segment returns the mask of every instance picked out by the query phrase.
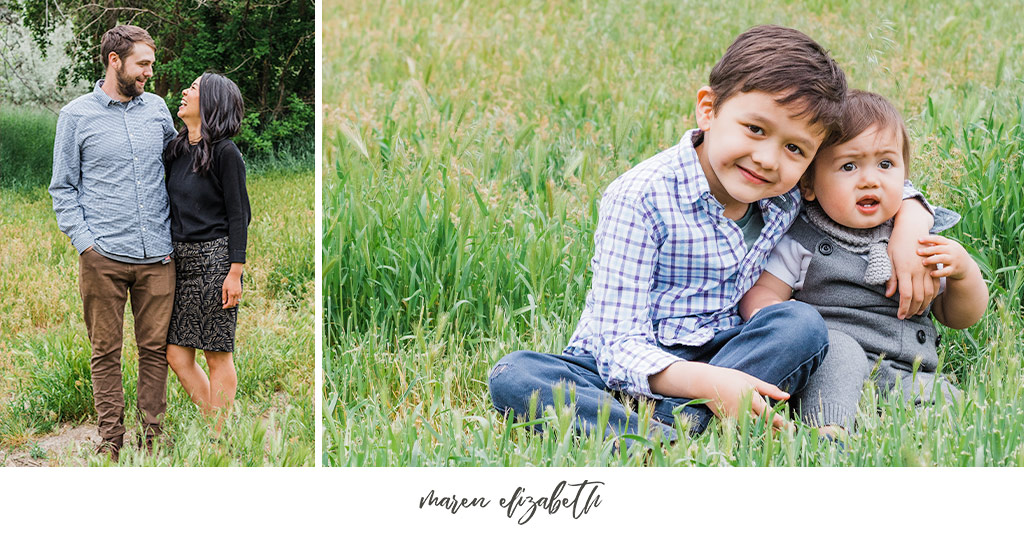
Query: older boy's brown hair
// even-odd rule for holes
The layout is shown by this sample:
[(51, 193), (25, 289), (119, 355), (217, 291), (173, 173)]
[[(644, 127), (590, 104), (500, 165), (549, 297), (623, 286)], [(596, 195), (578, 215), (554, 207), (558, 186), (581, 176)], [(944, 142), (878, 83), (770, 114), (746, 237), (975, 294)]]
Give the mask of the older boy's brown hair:
[[(909, 177), (911, 147), (904, 121), (900, 113), (886, 98), (874, 93), (853, 89), (848, 93), (843, 106), (838, 127), (831, 135), (827, 136), (819, 151), (830, 147), (848, 142), (872, 127), (882, 130), (891, 129), (898, 133), (901, 143), (905, 174)], [(814, 166), (810, 165), (800, 181), (800, 190), (807, 191), (813, 188), (814, 178)]]
[(114, 52), (124, 61), (133, 51), (135, 43), (143, 43), (148, 45), (155, 50), (155, 42), (147, 31), (141, 27), (130, 25), (118, 25), (106, 32), (101, 39), (101, 54), (104, 67), (108, 66), (110, 53)]
[(823, 126), (827, 137), (834, 129), (839, 118), (847, 85), (844, 73), (823, 47), (806, 35), (795, 29), (771, 25), (763, 25), (751, 28), (736, 38), (710, 73), (709, 85), (714, 95), (713, 111), (717, 112), (720, 106), (729, 98), (739, 92), (759, 91), (777, 95), (776, 102), (783, 105), (795, 104), (804, 108), (801, 117), (808, 117), (811, 124)]

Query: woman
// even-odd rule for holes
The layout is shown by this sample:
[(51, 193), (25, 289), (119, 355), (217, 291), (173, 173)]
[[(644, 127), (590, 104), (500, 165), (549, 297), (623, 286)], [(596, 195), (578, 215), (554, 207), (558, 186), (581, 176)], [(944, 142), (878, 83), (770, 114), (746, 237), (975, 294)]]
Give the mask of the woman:
[[(243, 101), (237, 85), (224, 76), (209, 72), (200, 76), (184, 91), (178, 113), (185, 126), (166, 149), (164, 157), (171, 212), (171, 230), (176, 267), (176, 290), (171, 322), (167, 339), (167, 359), (185, 390), (206, 415), (216, 415), (218, 432), (235, 398), (237, 379), (233, 361), (235, 327), (242, 288), (241, 279), (245, 256), (250, 209), (245, 183), (245, 166), (240, 152), (230, 138), (238, 134), (243, 116)], [(196, 348), (203, 350), (209, 370), (209, 377), (195, 361)]]

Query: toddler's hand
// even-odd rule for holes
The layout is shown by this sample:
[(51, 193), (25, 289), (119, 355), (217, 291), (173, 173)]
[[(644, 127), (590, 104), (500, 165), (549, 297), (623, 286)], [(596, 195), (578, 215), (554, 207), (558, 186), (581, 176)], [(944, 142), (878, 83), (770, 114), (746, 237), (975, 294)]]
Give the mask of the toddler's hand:
[[(917, 254), (923, 258), (922, 265), (935, 267), (930, 274), (934, 277), (945, 277), (960, 281), (966, 276), (971, 265), (971, 258), (963, 246), (953, 240), (937, 235), (929, 235), (918, 240), (919, 243), (926, 246), (917, 249)], [(942, 267), (938, 267), (940, 263)]]

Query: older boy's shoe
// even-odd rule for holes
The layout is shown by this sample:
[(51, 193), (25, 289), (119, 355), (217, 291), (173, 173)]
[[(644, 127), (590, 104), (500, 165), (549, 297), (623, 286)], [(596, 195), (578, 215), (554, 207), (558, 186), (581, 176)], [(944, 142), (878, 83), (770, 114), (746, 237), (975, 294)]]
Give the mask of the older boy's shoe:
[(106, 454), (111, 458), (112, 462), (118, 462), (119, 458), (119, 453), (123, 445), (123, 437), (121, 436), (102, 441), (99, 445), (96, 450), (98, 454)]

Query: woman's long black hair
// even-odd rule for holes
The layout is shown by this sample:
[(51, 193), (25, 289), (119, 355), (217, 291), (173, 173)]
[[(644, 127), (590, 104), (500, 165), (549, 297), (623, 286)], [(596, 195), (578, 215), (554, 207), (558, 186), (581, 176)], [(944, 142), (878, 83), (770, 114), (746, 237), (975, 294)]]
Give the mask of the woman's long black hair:
[[(243, 100), (238, 86), (224, 75), (207, 71), (201, 76), (199, 86), (200, 93), (199, 104), (202, 139), (198, 144), (193, 156), (192, 171), (202, 176), (208, 175), (213, 160), (212, 149), (219, 140), (235, 137), (239, 132), (244, 113)], [(189, 147), (187, 127), (182, 127), (177, 136), (168, 146), (166, 160), (170, 161), (187, 152)]]

